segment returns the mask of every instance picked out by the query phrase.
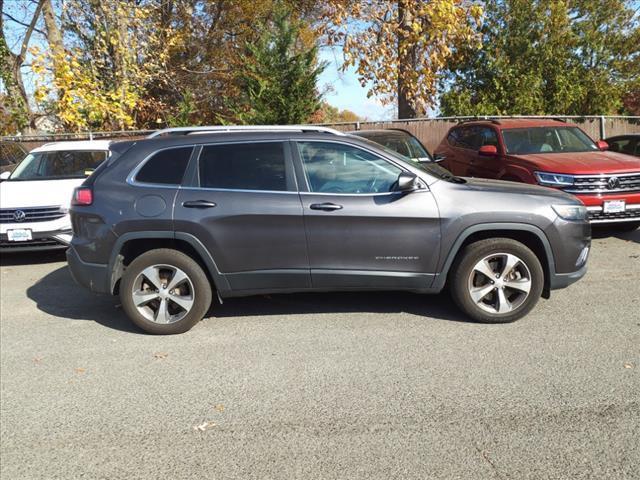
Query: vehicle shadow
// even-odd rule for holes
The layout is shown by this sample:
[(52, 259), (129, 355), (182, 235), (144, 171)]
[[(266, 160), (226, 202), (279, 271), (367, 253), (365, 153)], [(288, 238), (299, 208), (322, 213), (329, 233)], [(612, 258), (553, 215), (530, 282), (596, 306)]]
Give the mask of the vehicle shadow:
[(127, 319), (123, 311), (119, 307), (119, 298), (106, 295), (97, 295), (77, 285), (74, 281), (67, 266), (55, 270), (43, 277), (27, 289), (26, 294), (29, 299), (35, 302), (38, 309), (50, 315), (73, 320), (92, 320), (106, 327), (131, 333), (144, 333)]
[[(435, 295), (423, 295), (401, 292), (345, 292), (341, 293), (306, 293), (271, 295), (225, 299), (222, 305), (216, 299), (207, 317), (219, 318), (327, 313), (335, 314), (361, 312), (366, 313), (408, 313), (440, 320), (471, 323), (455, 306), (447, 294)], [(71, 320), (92, 320), (103, 326), (130, 333), (144, 333), (128, 320), (119, 306), (119, 297), (96, 295), (75, 284), (67, 266), (52, 271), (26, 290), (27, 297), (36, 303), (38, 309), (50, 315)]]
[(622, 231), (613, 227), (604, 225), (600, 226), (594, 226), (592, 229), (592, 237), (595, 239), (599, 239), (613, 237), (623, 240), (635, 243), (640, 244), (640, 228), (630, 231)]

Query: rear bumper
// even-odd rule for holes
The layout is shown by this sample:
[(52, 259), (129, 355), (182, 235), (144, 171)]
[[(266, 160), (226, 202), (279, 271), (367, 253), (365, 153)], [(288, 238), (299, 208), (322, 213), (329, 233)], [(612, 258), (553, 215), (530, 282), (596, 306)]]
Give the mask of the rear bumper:
[(0, 234), (0, 252), (6, 253), (9, 252), (20, 252), (46, 250), (51, 250), (64, 249), (68, 248), (72, 233), (70, 230), (58, 230), (54, 231), (43, 231), (45, 232), (32, 231), (32, 240), (16, 242), (14, 241), (9, 241), (6, 233)]
[(108, 272), (108, 265), (104, 264), (95, 264), (82, 261), (82, 260), (72, 245), (66, 253), (69, 269), (74, 280), (78, 284), (96, 293), (110, 294), (110, 278)]

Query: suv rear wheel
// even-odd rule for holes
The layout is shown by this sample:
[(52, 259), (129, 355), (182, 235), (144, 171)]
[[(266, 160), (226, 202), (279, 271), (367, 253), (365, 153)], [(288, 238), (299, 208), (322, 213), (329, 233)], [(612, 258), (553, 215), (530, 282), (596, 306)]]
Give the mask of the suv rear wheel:
[(520, 319), (530, 312), (540, 298), (544, 283), (544, 273), (539, 260), (531, 250), (521, 243), (511, 239), (499, 238), (479, 241), (466, 247), (457, 260), (452, 270), (451, 283), (451, 290), (454, 301), (467, 315), (478, 321), (488, 323), (507, 323)]
[(210, 307), (212, 294), (210, 282), (201, 267), (194, 260), (184, 253), (170, 249), (155, 249), (142, 254), (129, 265), (124, 273), (120, 289), (120, 295), (123, 308), (128, 317), (139, 327), (149, 333), (156, 334), (174, 334), (186, 332), (202, 319)]

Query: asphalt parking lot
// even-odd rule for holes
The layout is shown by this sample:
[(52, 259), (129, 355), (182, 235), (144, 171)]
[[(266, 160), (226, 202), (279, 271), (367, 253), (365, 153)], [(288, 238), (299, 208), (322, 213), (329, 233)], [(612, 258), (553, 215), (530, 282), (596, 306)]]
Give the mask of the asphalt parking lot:
[(610, 232), (596, 232), (589, 273), (581, 282), (542, 301), (530, 316), (511, 325), (484, 325), (466, 322), (446, 296), (428, 297), (402, 293), (285, 295), (229, 300), (212, 310), (212, 316), (184, 335), (168, 337), (147, 336), (131, 326), (118, 306), (118, 298), (97, 297), (74, 285), (61, 254), (4, 255), (0, 269), (1, 294), (0, 313), (0, 475), (3, 479), (266, 478), (306, 479), (327, 478), (484, 478), (507, 479), (574, 478), (640, 478), (640, 229), (632, 233), (610, 236)]

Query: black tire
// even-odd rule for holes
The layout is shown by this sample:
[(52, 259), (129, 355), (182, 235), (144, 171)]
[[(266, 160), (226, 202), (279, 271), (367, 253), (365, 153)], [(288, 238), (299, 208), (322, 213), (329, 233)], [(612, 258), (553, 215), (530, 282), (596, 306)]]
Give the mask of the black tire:
[[(212, 288), (207, 276), (199, 264), (190, 257), (182, 252), (170, 249), (154, 249), (141, 255), (129, 264), (124, 273), (120, 287), (120, 296), (123, 309), (132, 322), (145, 331), (152, 334), (165, 335), (183, 333), (189, 330), (205, 316), (211, 304), (212, 296)], [(165, 265), (180, 269), (186, 274), (193, 288), (191, 294), (193, 304), (184, 317), (172, 323), (157, 323), (147, 318), (139, 311), (134, 302), (133, 296), (134, 284), (145, 268), (156, 265)]]
[[(544, 285), (544, 271), (538, 258), (528, 247), (517, 241), (505, 238), (482, 240), (468, 245), (458, 256), (452, 267), (449, 279), (451, 295), (459, 308), (467, 315), (477, 321), (485, 323), (509, 323), (517, 320), (527, 315), (534, 307), (541, 296)], [(528, 294), (517, 307), (507, 313), (497, 313), (488, 312), (472, 299), (470, 289), (471, 276), (476, 265), (488, 256), (502, 254), (501, 253), (514, 255), (520, 259), (530, 277), (530, 289)], [(515, 295), (521, 298), (522, 294), (516, 290)], [(488, 282), (485, 287), (491, 288)], [(498, 295), (491, 292), (487, 295)]]

